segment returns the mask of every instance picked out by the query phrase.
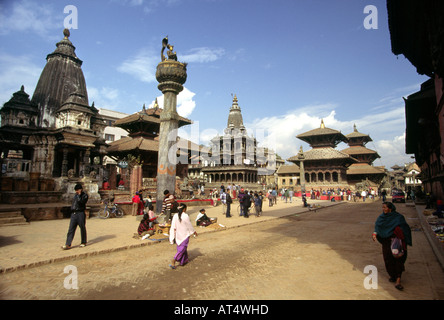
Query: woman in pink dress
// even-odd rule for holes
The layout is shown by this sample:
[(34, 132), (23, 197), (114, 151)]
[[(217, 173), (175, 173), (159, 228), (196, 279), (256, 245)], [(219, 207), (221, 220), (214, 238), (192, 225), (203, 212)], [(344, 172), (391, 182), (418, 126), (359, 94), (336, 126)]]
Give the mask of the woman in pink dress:
[(169, 265), (171, 269), (176, 269), (176, 261), (182, 266), (188, 262), (188, 254), (187, 250), (190, 236), (193, 235), (197, 236), (197, 232), (193, 228), (191, 221), (187, 213), (186, 214), (187, 206), (184, 204), (180, 204), (178, 210), (179, 212), (173, 216), (171, 223), (170, 233), (169, 238), (171, 244), (176, 243), (177, 247), (177, 251), (170, 265)]

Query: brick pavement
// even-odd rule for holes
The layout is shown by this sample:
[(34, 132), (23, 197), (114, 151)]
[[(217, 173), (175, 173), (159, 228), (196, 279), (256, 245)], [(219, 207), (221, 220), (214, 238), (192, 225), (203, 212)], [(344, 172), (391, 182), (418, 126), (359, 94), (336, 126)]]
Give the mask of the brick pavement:
[[(61, 246), (65, 243), (66, 235), (69, 224), (69, 219), (34, 221), (24, 225), (0, 226), (0, 273), (9, 272), (21, 269), (90, 256), (155, 244), (159, 241), (133, 239), (133, 234), (137, 232), (139, 222), (136, 217), (127, 215), (122, 218), (101, 219), (94, 217), (87, 220), (88, 246), (80, 248), (80, 231), (78, 228), (70, 250), (62, 250)], [(278, 200), (277, 204), (270, 208), (266, 202), (263, 207), (264, 213), (260, 218), (253, 215), (248, 218), (239, 217), (237, 213), (237, 202), (232, 205), (232, 218), (226, 218), (222, 211), (222, 207), (205, 207), (208, 217), (218, 217), (217, 222), (227, 228), (235, 228), (247, 224), (256, 223), (308, 211), (307, 208), (303, 208), (301, 199), (295, 198), (291, 204)], [(193, 222), (201, 207), (188, 207), (188, 213)], [(318, 201), (311, 200), (310, 203), (318, 203), (323, 207), (340, 204), (340, 202)], [(196, 228), (198, 233), (216, 231), (211, 228), (201, 228)]]

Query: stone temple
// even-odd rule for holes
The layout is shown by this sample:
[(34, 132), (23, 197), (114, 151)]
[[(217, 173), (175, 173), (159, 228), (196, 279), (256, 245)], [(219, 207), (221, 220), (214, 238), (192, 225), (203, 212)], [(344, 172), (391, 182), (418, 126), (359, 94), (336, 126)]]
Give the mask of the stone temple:
[(207, 162), (207, 166), (202, 167), (202, 172), (207, 176), (208, 182), (205, 186), (214, 187), (218, 187), (222, 184), (229, 185), (241, 185), (246, 188), (251, 189), (258, 189), (261, 176), (266, 174), (264, 171), (267, 164), (266, 160), (268, 156), (264, 148), (260, 148), (255, 137), (249, 136), (243, 122), (243, 118), (236, 94), (235, 95), (228, 115), (227, 126), (222, 136), (218, 135), (211, 140), (211, 158)]
[(69, 30), (65, 29), (63, 39), (57, 43), (55, 51), (47, 55), (47, 62), (42, 72), (32, 97), (27, 94), (23, 85), (1, 109), (0, 146), (2, 169), (1, 202), (18, 202), (37, 201), (27, 192), (40, 192), (38, 201), (52, 202), (58, 199), (64, 201), (71, 199), (75, 182), (82, 182), (90, 195), (90, 202), (99, 201), (97, 181), (101, 181), (103, 174), (102, 160), (106, 153), (106, 144), (103, 138), (103, 132), (106, 124), (96, 108), (89, 103), (85, 80), (82, 69), (82, 61), (76, 56), (75, 47), (69, 39)]

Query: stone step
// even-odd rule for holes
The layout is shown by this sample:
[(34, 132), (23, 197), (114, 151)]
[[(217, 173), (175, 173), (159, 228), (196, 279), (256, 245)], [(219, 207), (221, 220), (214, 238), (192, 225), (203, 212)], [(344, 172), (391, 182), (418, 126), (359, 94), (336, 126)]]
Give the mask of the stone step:
[(0, 208), (0, 218), (16, 217), (17, 216), (21, 215), (21, 209), (5, 208)]
[(25, 217), (21, 214), (21, 210), (19, 209), (9, 209), (3, 208), (5, 209), (0, 209), (0, 226), (7, 226), (14, 225), (27, 224)]

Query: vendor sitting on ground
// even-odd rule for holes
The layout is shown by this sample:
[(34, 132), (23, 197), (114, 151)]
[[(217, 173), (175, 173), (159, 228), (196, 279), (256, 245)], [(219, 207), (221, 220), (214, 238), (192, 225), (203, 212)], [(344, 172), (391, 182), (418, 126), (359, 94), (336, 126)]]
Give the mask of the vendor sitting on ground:
[(152, 213), (151, 218), (149, 213), (144, 213), (141, 221), (138, 228), (138, 235), (142, 237), (146, 235), (147, 234), (153, 235), (154, 233), (153, 224), (157, 217), (155, 217), (153, 212), (150, 210)]
[(196, 220), (196, 225), (199, 226), (203, 226), (205, 227), (213, 223), (212, 222), (207, 216), (205, 212), (205, 209), (201, 209), (198, 214)]

